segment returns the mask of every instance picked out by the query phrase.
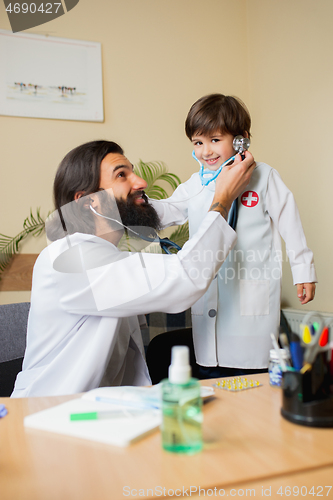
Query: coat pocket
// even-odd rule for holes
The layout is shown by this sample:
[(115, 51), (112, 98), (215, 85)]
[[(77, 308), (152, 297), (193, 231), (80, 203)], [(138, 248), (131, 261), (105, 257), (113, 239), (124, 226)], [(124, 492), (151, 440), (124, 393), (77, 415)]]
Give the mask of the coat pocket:
[(269, 315), (269, 296), (270, 280), (240, 280), (240, 306), (241, 316), (254, 316)]

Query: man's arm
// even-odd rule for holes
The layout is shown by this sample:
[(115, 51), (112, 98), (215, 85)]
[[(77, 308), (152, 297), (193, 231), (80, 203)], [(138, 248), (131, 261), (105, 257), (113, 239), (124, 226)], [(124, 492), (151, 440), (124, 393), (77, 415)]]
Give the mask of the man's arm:
[[(69, 312), (89, 315), (123, 317), (158, 311), (176, 313), (187, 309), (204, 294), (236, 241), (236, 234), (226, 221), (214, 212), (227, 213), (234, 199), (248, 183), (253, 169), (253, 156), (248, 154), (248, 158), (242, 162), (227, 170), (218, 186), (212, 206), (217, 203), (216, 207), (206, 214), (197, 232), (176, 255), (167, 255), (144, 253), (117, 252), (119, 258), (107, 265), (95, 267), (77, 275), (75, 273), (62, 276), (57, 278), (63, 282), (60, 302), (63, 309)], [(103, 251), (110, 252), (109, 246), (103, 243)]]
[(180, 225), (184, 224), (187, 220), (188, 216), (188, 200), (191, 196), (188, 192), (187, 188), (188, 180), (187, 182), (180, 184), (169, 198), (160, 200), (149, 199), (149, 203), (154, 207), (160, 219), (162, 225), (162, 229), (171, 226)]

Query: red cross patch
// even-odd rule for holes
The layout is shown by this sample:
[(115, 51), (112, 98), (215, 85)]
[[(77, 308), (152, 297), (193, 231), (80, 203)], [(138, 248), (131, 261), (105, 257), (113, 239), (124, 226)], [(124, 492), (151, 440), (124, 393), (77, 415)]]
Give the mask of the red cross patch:
[(253, 207), (257, 205), (259, 201), (259, 195), (254, 191), (245, 191), (241, 196), (241, 203), (246, 207)]

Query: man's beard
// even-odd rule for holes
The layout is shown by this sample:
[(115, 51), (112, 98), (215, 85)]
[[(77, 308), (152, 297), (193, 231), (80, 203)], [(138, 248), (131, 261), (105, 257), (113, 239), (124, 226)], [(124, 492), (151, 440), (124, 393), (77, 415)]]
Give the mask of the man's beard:
[[(120, 217), (115, 215), (114, 202), (109, 199), (103, 201), (102, 206), (104, 215), (118, 220), (123, 225), (129, 227), (136, 227), (140, 226), (142, 227), (151, 228), (156, 231), (161, 230), (161, 221), (154, 207), (150, 204), (144, 191), (141, 191), (129, 194), (126, 200), (115, 198)], [(113, 221), (109, 221), (110, 227), (114, 230), (120, 228)], [(138, 197), (142, 197), (146, 202), (138, 204), (134, 202)]]
[[(155, 209), (148, 201), (146, 194), (143, 191), (128, 195), (127, 200), (116, 199), (117, 205), (122, 223), (126, 226), (130, 227), (137, 226), (142, 226), (151, 228), (157, 231), (161, 229), (161, 224), (160, 219)], [(140, 195), (145, 201), (145, 203), (137, 204), (136, 205), (135, 200)]]

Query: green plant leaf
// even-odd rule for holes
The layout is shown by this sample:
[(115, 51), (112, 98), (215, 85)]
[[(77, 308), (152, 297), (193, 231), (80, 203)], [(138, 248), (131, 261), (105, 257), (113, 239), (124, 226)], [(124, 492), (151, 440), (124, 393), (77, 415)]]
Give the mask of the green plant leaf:
[(19, 244), (27, 235), (24, 230), (14, 237), (7, 236), (1, 233), (0, 234), (0, 272), (3, 272), (8, 265), (13, 255), (17, 254), (19, 250)]
[(184, 245), (189, 238), (189, 229), (188, 222), (187, 222), (181, 226), (178, 226), (172, 233), (169, 238), (169, 239), (177, 244), (181, 247)]
[[(44, 231), (45, 227), (45, 222), (41, 216), (40, 215), (40, 209), (39, 206), (36, 210), (36, 218), (32, 215), (32, 211), (30, 208), (30, 217), (28, 217), (24, 220), (23, 227), (27, 234), (34, 234), (32, 235), (36, 237), (38, 236)], [(49, 211), (48, 216), (51, 215)]]
[(168, 168), (164, 162), (144, 162), (140, 159), (138, 164), (134, 168), (134, 173), (144, 179), (147, 183), (147, 187), (145, 191), (148, 196), (153, 199), (164, 199), (168, 197), (167, 190), (155, 183), (163, 181), (169, 184), (173, 191), (175, 190), (181, 182), (179, 177), (176, 175), (168, 172)]
[(8, 236), (0, 233), (0, 280), (1, 278), (1, 274), (9, 264), (13, 256), (20, 252), (20, 245), (21, 241), (31, 234), (36, 237), (40, 235), (44, 231), (45, 227), (45, 222), (40, 214), (40, 208), (36, 208), (36, 217), (32, 214), (32, 209), (30, 209), (30, 216), (25, 219), (23, 223), (23, 229), (20, 233), (13, 237)]

